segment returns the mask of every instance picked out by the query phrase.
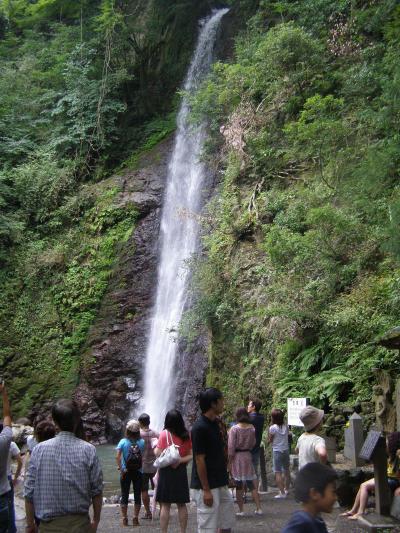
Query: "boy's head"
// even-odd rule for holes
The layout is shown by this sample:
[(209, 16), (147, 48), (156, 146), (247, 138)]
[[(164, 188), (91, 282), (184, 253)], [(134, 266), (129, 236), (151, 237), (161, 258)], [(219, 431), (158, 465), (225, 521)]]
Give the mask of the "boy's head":
[(295, 499), (304, 504), (311, 505), (318, 512), (324, 512), (328, 513), (332, 512), (333, 506), (337, 500), (336, 487), (335, 482), (337, 478), (336, 472), (331, 468), (325, 465), (318, 463), (307, 463), (298, 473), (295, 483)]
[(150, 425), (150, 417), (147, 413), (143, 413), (138, 417), (138, 421), (139, 423), (141, 428), (145, 428), (147, 429)]

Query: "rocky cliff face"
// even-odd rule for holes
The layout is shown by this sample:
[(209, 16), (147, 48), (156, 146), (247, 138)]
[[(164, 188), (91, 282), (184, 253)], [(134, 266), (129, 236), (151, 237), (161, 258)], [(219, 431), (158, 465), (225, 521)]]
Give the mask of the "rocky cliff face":
[(163, 193), (169, 156), (174, 139), (170, 138), (160, 144), (140, 161), (138, 170), (129, 172), (115, 178), (122, 188), (118, 201), (121, 205), (133, 205), (139, 213), (138, 222), (132, 235), (120, 253), (120, 257), (96, 321), (90, 332), (87, 350), (85, 354), (80, 384), (74, 394), (82, 410), (88, 437), (95, 442), (105, 442), (106, 437), (116, 440), (121, 434), (124, 421), (128, 418), (130, 411), (140, 396), (140, 372), (145, 354), (146, 337), (157, 277), (157, 261), (159, 228)]
[[(144, 361), (150, 317), (157, 280), (158, 240), (162, 201), (169, 157), (173, 146), (173, 139), (171, 138), (156, 147), (154, 151), (142, 159), (139, 170), (115, 178), (123, 186), (119, 201), (124, 205), (133, 204), (140, 214), (139, 221), (131, 238), (121, 253), (120, 260), (96, 322), (91, 332), (80, 384), (74, 395), (82, 410), (88, 437), (94, 442), (119, 439), (123, 430), (124, 423), (140, 398), (142, 389), (141, 376)], [(177, 406), (191, 424), (198, 412), (197, 394), (203, 385), (207, 366), (208, 336), (205, 332), (188, 345), (181, 339), (177, 366)], [(233, 38), (243, 23), (233, 9), (223, 20), (216, 51), (218, 57), (226, 58), (231, 55)], [(214, 177), (210, 174), (204, 192), (205, 202), (215, 189)]]

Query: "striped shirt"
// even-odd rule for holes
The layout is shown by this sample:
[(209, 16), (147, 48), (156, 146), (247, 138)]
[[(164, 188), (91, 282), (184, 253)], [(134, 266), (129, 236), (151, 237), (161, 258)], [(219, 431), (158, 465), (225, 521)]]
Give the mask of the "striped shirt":
[(35, 514), (40, 520), (47, 521), (57, 517), (72, 514), (87, 514), (93, 497), (102, 493), (103, 487), (103, 476), (96, 450), (94, 446), (76, 437), (72, 433), (62, 431), (54, 438), (38, 444), (33, 449), (25, 482), (24, 496), (29, 501), (33, 503)]

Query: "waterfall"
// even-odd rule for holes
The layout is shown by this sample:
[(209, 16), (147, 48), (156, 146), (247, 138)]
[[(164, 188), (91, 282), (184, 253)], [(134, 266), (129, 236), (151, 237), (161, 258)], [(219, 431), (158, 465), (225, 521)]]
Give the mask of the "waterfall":
[[(152, 427), (159, 429), (163, 427), (165, 413), (174, 405), (175, 397), (176, 370), (175, 366), (178, 347), (177, 336), (178, 329), (186, 301), (186, 292), (189, 273), (186, 262), (196, 250), (198, 234), (198, 223), (196, 218), (202, 207), (202, 196), (206, 170), (200, 158), (206, 134), (204, 125), (194, 127), (189, 121), (189, 102), (184, 96), (177, 118), (177, 130), (174, 147), (169, 164), (166, 189), (161, 220), (160, 239), (161, 250), (159, 259), (157, 288), (146, 355), (144, 377), (143, 397), (140, 405), (151, 417)], [(214, 46), (220, 21), (228, 9), (214, 10), (210, 18), (203, 20), (196, 48), (185, 80), (184, 91), (190, 94), (196, 90), (209, 71), (212, 63)]]

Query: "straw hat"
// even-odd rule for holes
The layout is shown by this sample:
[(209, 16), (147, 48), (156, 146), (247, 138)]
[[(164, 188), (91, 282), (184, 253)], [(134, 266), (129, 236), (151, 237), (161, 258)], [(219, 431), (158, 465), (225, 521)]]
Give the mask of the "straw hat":
[(301, 421), (304, 425), (305, 431), (309, 431), (315, 428), (319, 425), (323, 418), (325, 414), (323, 410), (314, 407), (310, 405), (308, 405), (300, 411), (299, 417)]

